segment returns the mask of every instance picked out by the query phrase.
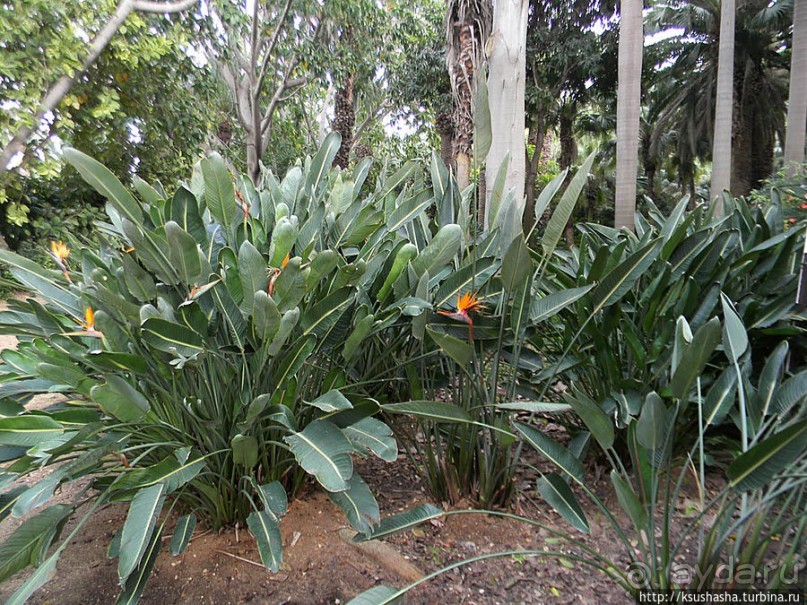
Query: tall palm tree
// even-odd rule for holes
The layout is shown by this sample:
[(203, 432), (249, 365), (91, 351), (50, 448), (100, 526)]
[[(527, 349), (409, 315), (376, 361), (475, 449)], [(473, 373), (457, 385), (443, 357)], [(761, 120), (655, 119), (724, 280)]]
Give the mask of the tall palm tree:
[(792, 56), (791, 60), (789, 93), (784, 160), (789, 170), (794, 171), (796, 166), (804, 161), (805, 135), (805, 127), (807, 123), (807, 0), (794, 0)]
[(454, 153), (458, 184), (461, 190), (470, 183), (470, 162), (472, 155), (474, 124), (474, 109), (477, 86), (477, 78), (484, 56), (484, 45), (489, 35), (492, 24), (492, 7), (491, 0), (447, 0), (445, 25), (447, 46), (446, 60), (454, 99), (453, 121), (454, 139)]
[[(720, 196), (723, 190), (731, 189), (732, 145), (733, 87), (734, 74), (735, 4), (734, 0), (720, 0), (720, 24), (714, 134), (712, 158), (713, 157), (710, 199)], [(719, 203), (716, 207), (718, 213), (722, 207)]]
[(622, 0), (620, 7), (618, 62), (616, 170), (615, 227), (633, 229), (636, 201), (636, 184), (638, 163), (639, 119), (641, 104), (641, 80), (643, 45), (642, 0)]
[[(720, 2), (716, 0), (668, 0), (651, 8), (645, 22), (646, 33), (677, 30), (678, 34), (649, 48), (648, 52), (656, 55), (658, 78), (651, 95), (658, 105), (653, 137), (656, 141), (666, 138), (674, 144), (680, 180), (685, 181), (695, 173), (695, 161), (710, 161), (713, 150), (720, 25)], [(792, 0), (746, 0), (736, 5), (733, 84), (733, 110), (731, 148), (731, 190), (737, 195), (745, 195), (771, 174), (775, 139), (783, 136), (787, 65), (781, 52), (786, 43)]]

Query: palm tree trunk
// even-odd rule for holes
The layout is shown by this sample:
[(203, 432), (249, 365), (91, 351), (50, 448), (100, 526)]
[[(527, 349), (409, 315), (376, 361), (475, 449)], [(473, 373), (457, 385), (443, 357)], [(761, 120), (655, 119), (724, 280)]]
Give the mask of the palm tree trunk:
[(349, 158), (353, 140), (353, 131), (355, 124), (354, 93), (354, 79), (352, 74), (347, 74), (342, 86), (338, 88), (335, 97), (333, 130), (341, 135), (341, 145), (333, 161), (333, 166), (345, 169), (349, 166)]
[(807, 123), (807, 0), (794, 0), (792, 55), (790, 73), (789, 95), (784, 156), (785, 165), (789, 175), (795, 175), (804, 159), (805, 141), (805, 130)]
[(636, 181), (637, 177), (641, 95), (641, 77), (643, 46), (642, 0), (621, 0), (618, 53), (617, 121), (616, 170), (615, 215), (615, 227), (634, 230), (636, 201)]
[[(731, 189), (732, 153), (732, 128), (734, 73), (735, 4), (735, 0), (721, 0), (718, 69), (712, 161), (712, 175), (710, 197), (713, 200), (721, 195), (723, 191)], [(718, 203), (715, 209), (716, 214), (722, 214), (722, 204)]]

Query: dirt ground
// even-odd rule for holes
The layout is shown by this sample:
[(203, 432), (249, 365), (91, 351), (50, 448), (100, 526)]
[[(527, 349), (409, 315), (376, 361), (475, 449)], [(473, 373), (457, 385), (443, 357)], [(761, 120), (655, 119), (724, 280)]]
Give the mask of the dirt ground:
[[(458, 561), (488, 553), (519, 549), (563, 549), (545, 530), (511, 520), (480, 515), (457, 515), (427, 524), (387, 539), (393, 553), (383, 566), (378, 558), (360, 551), (341, 536), (347, 526), (343, 513), (313, 484), (291, 504), (282, 524), (285, 565), (276, 575), (261, 567), (255, 542), (244, 527), (215, 533), (199, 529), (185, 552), (174, 558), (164, 547), (140, 602), (147, 605), (263, 603), (277, 605), (341, 605), (362, 591), (381, 583), (397, 587), (409, 584), (401, 570), (408, 564), (424, 575)], [(564, 557), (500, 557), (460, 567), (431, 580), (407, 595), (406, 603), (427, 605), (537, 603), (580, 603), (617, 604), (629, 602), (627, 595), (602, 574)], [(55, 577), (32, 596), (30, 603), (44, 605), (97, 605), (113, 603), (118, 595), (117, 560), (108, 558), (105, 551), (126, 516), (126, 505), (113, 505), (99, 511), (61, 557)], [(375, 492), (383, 515), (393, 514), (429, 500), (415, 470), (403, 453), (395, 465), (373, 460), (358, 461), (357, 469)], [(518, 477), (520, 495), (513, 510), (557, 529), (572, 531), (537, 494), (533, 477)], [(589, 546), (627, 564), (626, 556), (612, 551), (616, 542), (598, 510), (583, 504), (592, 529), (588, 536), (576, 535)], [(30, 573), (29, 569), (0, 586), (0, 602), (4, 602)], [(9, 518), (0, 527), (1, 542), (20, 521)], [(0, 349), (15, 346), (14, 339), (0, 336)], [(593, 485), (607, 493), (606, 484), (593, 473)], [(67, 500), (71, 493), (56, 495)], [(163, 546), (171, 537), (167, 530)], [(619, 510), (616, 501), (610, 509)]]

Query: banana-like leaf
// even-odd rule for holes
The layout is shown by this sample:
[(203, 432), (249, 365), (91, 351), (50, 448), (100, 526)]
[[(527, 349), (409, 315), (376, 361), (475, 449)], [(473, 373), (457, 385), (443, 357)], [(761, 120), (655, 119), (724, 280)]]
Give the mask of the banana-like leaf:
[(518, 401), (516, 402), (501, 403), (496, 405), (497, 408), (515, 411), (521, 411), (533, 413), (545, 413), (549, 414), (569, 412), (573, 410), (572, 406), (567, 403), (546, 402), (538, 401)]
[(603, 449), (607, 450), (613, 446), (615, 435), (613, 421), (602, 409), (599, 404), (584, 394), (579, 392), (573, 395), (568, 397), (567, 400), (575, 412), (582, 420), (588, 430), (592, 434)]
[(339, 391), (335, 389), (332, 389), (314, 400), (306, 403), (328, 413), (353, 408), (352, 403)]
[(534, 324), (551, 318), (565, 308), (577, 301), (592, 289), (594, 288), (595, 284), (590, 284), (583, 287), (561, 290), (540, 298), (533, 299), (530, 312), (530, 321)]
[(141, 206), (124, 186), (120, 182), (111, 171), (94, 159), (75, 149), (66, 146), (63, 151), (64, 159), (76, 169), (85, 181), (110, 202), (119, 213), (138, 226), (142, 226), (143, 216)]
[(534, 214), (536, 222), (540, 221), (548, 206), (565, 181), (568, 173), (568, 168), (563, 170), (545, 186), (539, 195), (535, 203)]
[(183, 325), (157, 317), (151, 317), (144, 322), (141, 329), (141, 335), (148, 344), (158, 350), (185, 357), (192, 357), (204, 351), (204, 344), (201, 336)]
[(274, 375), (275, 385), (279, 388), (283, 388), (289, 379), (294, 377), (306, 362), (316, 346), (317, 337), (310, 335), (298, 340), (287, 352), (281, 361)]
[(777, 391), (772, 404), (773, 409), (779, 414), (785, 414), (798, 402), (807, 396), (807, 369), (788, 379), (781, 385)]
[(704, 426), (720, 424), (729, 412), (734, 402), (737, 384), (737, 373), (733, 367), (727, 367), (713, 384), (703, 402), (703, 412)]
[(164, 485), (166, 493), (170, 493), (192, 480), (206, 465), (205, 459), (197, 457), (180, 463), (175, 456), (168, 456), (160, 462), (145, 468), (136, 468), (121, 476), (113, 484), (114, 489), (124, 491), (152, 486), (159, 483)]
[(35, 565), (44, 556), (56, 534), (57, 529), (72, 512), (72, 508), (65, 505), (54, 505), (44, 510), (22, 523), (4, 542), (0, 547), (0, 582), (31, 565)]
[(51, 579), (55, 575), (58, 560), (64, 549), (60, 547), (35, 569), (34, 571), (22, 585), (8, 600), (5, 605), (25, 605), (32, 594)]
[(354, 292), (349, 288), (341, 288), (325, 297), (308, 310), (302, 317), (300, 323), (303, 330), (303, 335), (314, 334), (319, 340), (323, 339), (344, 313), (348, 310), (354, 299)]
[(774, 396), (778, 388), (784, 365), (789, 349), (788, 342), (785, 340), (780, 343), (767, 359), (759, 378), (758, 387), (756, 395), (757, 401), (756, 409), (760, 410), (762, 418), (765, 418), (770, 412)]
[(541, 245), (545, 256), (551, 255), (557, 246), (591, 170), (596, 152), (592, 152), (585, 160), (572, 179), (548, 222), (541, 240)]
[(271, 342), (279, 330), (281, 323), (281, 316), (274, 300), (265, 291), (256, 291), (253, 296), (252, 317), (252, 324), (253, 336), (258, 343)]
[(748, 348), (748, 337), (742, 322), (731, 301), (725, 295), (721, 293), (721, 300), (724, 314), (723, 341), (724, 350), (732, 363), (736, 363)]
[(16, 417), (0, 418), (0, 444), (16, 446), (34, 446), (40, 443), (54, 439), (64, 432), (62, 425), (47, 416), (35, 415), (26, 415)]
[(556, 473), (540, 476), (537, 481), (537, 488), (542, 497), (568, 522), (577, 529), (585, 533), (590, 533), (590, 528), (584, 512), (580, 506), (568, 484)]
[(667, 411), (661, 398), (655, 392), (651, 392), (646, 397), (641, 410), (636, 426), (636, 433), (638, 442), (644, 447), (651, 451), (655, 451), (661, 448), (666, 442), (665, 438), (667, 433), (666, 418)]
[(199, 206), (196, 198), (191, 191), (183, 187), (179, 187), (175, 193), (171, 205), (171, 214), (170, 218), (179, 225), (182, 229), (190, 234), (203, 249), (207, 247), (208, 243), (206, 228), (199, 212)]
[(387, 194), (395, 189), (411, 176), (416, 171), (419, 166), (418, 162), (413, 160), (409, 160), (397, 171), (392, 175), (384, 180), (383, 187), (380, 197), (385, 198)]
[(441, 350), (458, 364), (462, 369), (468, 369), (474, 354), (472, 345), (447, 334), (441, 333), (427, 326), (427, 331), (432, 340), (439, 346)]
[(609, 272), (596, 287), (591, 294), (593, 309), (592, 313), (595, 314), (605, 307), (617, 302), (633, 287), (635, 283), (652, 263), (658, 254), (660, 240), (656, 238), (635, 252)]
[(244, 312), (248, 315), (253, 311), (253, 303), (256, 293), (266, 291), (269, 284), (269, 276), (267, 270), (267, 264), (262, 255), (251, 242), (245, 240), (239, 249), (238, 256), (238, 269), (244, 297), (241, 305)]
[(234, 299), (228, 288), (223, 282), (219, 282), (211, 291), (217, 307), (221, 313), (223, 318), (236, 346), (243, 351), (246, 331), (246, 323), (238, 305)]
[(374, 528), (371, 533), (360, 533), (353, 539), (358, 542), (374, 539), (381, 539), (412, 528), (427, 521), (438, 518), (444, 515), (444, 511), (436, 506), (429, 504), (423, 504), (401, 513), (384, 518), (378, 526)]
[(341, 430), (329, 422), (322, 420), (315, 420), (307, 425), (303, 431), (289, 435), (284, 438), (301, 467), (307, 472), (312, 475), (330, 492), (345, 491), (348, 487), (348, 481), (353, 474), (353, 463), (349, 454), (354, 449)]
[(182, 553), (187, 547), (192, 537), (197, 524), (197, 519), (195, 514), (182, 515), (178, 520), (171, 539), (170, 546), (170, 551), (172, 556), (176, 556)]
[(51, 304), (79, 321), (84, 315), (84, 307), (75, 293), (56, 281), (55, 274), (36, 263), (17, 254), (6, 250), (0, 250), (0, 262), (5, 263), (14, 277), (29, 290), (41, 296)]
[(760, 489), (770, 482), (778, 473), (786, 468), (796, 460), (804, 455), (804, 444), (807, 437), (807, 421), (803, 421), (785, 429), (762, 441), (735, 459), (727, 469), (727, 473), (731, 487), (738, 491)]
[(231, 447), (233, 454), (233, 463), (244, 467), (247, 469), (252, 469), (258, 461), (259, 452), (258, 449), (258, 442), (255, 436), (249, 435), (237, 434), (231, 440)]
[(343, 429), (346, 436), (356, 448), (371, 451), (380, 458), (388, 462), (393, 462), (397, 459), (398, 451), (396, 442), (389, 427), (383, 422), (374, 418), (365, 418)]
[(399, 403), (389, 404), (382, 405), (384, 412), (409, 415), (436, 422), (461, 423), (472, 423), (470, 415), (464, 409), (449, 403), (433, 401), (411, 401)]
[(162, 527), (152, 531), (152, 535), (145, 548), (139, 565), (128, 577), (123, 586), (123, 590), (116, 601), (116, 605), (135, 605), (139, 600), (148, 580), (162, 545)]
[(185, 231), (175, 221), (170, 221), (165, 224), (165, 233), (168, 244), (168, 256), (183, 283), (190, 286), (197, 284), (201, 278), (203, 273), (200, 247), (192, 235)]
[(205, 159), (201, 160), (200, 165), (204, 182), (204, 198), (211, 215), (228, 231), (236, 224), (240, 210), (236, 201), (235, 192), (232, 176), (226, 166), (225, 162), (219, 154), (213, 153)]
[(354, 474), (348, 482), (348, 490), (340, 492), (329, 492), (329, 496), (345, 513), (350, 524), (359, 532), (367, 534), (371, 532), (373, 527), (379, 523), (380, 517), (379, 507), (370, 489), (358, 474)]
[(412, 268), (418, 278), (427, 271), (431, 275), (435, 275), (439, 269), (450, 262), (457, 255), (462, 238), (462, 231), (458, 224), (449, 224), (440, 229), (429, 244), (422, 250), (412, 262)]
[(458, 296), (467, 292), (476, 292), (488, 282), (500, 265), (499, 260), (494, 257), (485, 257), (468, 264), (448, 276), (439, 286), (434, 296), (434, 308), (440, 308), (447, 304), (453, 304)]
[(693, 337), (691, 343), (683, 347), (684, 351), (677, 366), (673, 371), (672, 378), (670, 386), (673, 396), (679, 399), (684, 399), (695, 380), (703, 371), (712, 354), (720, 341), (721, 335), (720, 321), (716, 318), (712, 318), (698, 330)]
[(258, 486), (258, 491), (265, 508), (265, 511), (270, 513), (276, 517), (278, 521), (281, 517), (285, 515), (288, 509), (288, 498), (285, 490), (279, 481), (274, 481), (267, 484)]
[(517, 422), (516, 427), (517, 431), (524, 437), (526, 441), (542, 455), (571, 477), (574, 481), (581, 485), (584, 485), (583, 480), (584, 470), (582, 465), (578, 459), (562, 446), (533, 427), (523, 423)]
[(639, 533), (646, 531), (648, 520), (648, 516), (646, 510), (633, 488), (616, 470), (612, 470), (610, 475), (612, 483), (614, 487), (618, 502), (631, 520)]
[(116, 375), (108, 375), (106, 384), (96, 386), (91, 389), (90, 396), (101, 408), (107, 414), (123, 422), (136, 422), (143, 419), (150, 409), (150, 405), (147, 399), (134, 387), (121, 377)]
[(341, 146), (342, 140), (341, 135), (337, 132), (333, 131), (327, 135), (312, 161), (306, 184), (312, 196), (332, 165), (334, 159)]
[(400, 591), (385, 585), (378, 585), (361, 593), (349, 601), (346, 605), (397, 605), (402, 602), (402, 596), (398, 596)]
[(403, 227), (423, 212), (434, 202), (434, 198), (425, 195), (423, 196), (417, 196), (406, 199), (392, 212), (386, 222), (387, 229), (392, 233)]
[(165, 498), (165, 486), (159, 483), (141, 489), (135, 495), (130, 505), (128, 513), (122, 529), (118, 573), (122, 585), (140, 563), (143, 556), (147, 549)]
[(268, 569), (273, 572), (279, 571), (282, 561), (282, 541), (279, 526), (274, 517), (266, 511), (253, 511), (247, 518), (247, 524), (257, 543), (262, 563)]
[(518, 235), (509, 246), (502, 261), (501, 274), (502, 286), (505, 292), (510, 293), (514, 292), (528, 282), (534, 270), (534, 265), (528, 248), (524, 239), (523, 234)]
[(483, 66), (480, 73), (477, 76), (477, 86), (475, 102), (474, 121), (474, 147), (473, 151), (474, 157), (479, 159), (486, 158), (490, 149), (492, 142), (492, 127), (488, 93), (486, 68)]

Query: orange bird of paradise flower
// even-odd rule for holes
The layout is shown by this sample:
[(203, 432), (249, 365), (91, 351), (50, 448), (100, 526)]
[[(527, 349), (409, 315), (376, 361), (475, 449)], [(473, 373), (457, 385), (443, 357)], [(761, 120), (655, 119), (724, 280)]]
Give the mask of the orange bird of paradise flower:
[(473, 320), (470, 314), (472, 312), (478, 312), (485, 308), (485, 305), (480, 302), (476, 294), (468, 292), (462, 294), (458, 294), (456, 306), (456, 311), (437, 310), (439, 314), (446, 316), (466, 324), (469, 326), (469, 332), (470, 340), (474, 341), (473, 326)]
[(69, 273), (67, 261), (70, 253), (70, 249), (65, 243), (61, 241), (51, 241), (50, 248), (50, 253), (57, 266), (62, 272), (68, 281), (72, 283)]
[(287, 265), (290, 259), (290, 253), (287, 253), (282, 263), (280, 268), (271, 268), (270, 270), (272, 274), (270, 280), (268, 288), (268, 292), (270, 296), (273, 296), (275, 284), (276, 281), (282, 271)]

